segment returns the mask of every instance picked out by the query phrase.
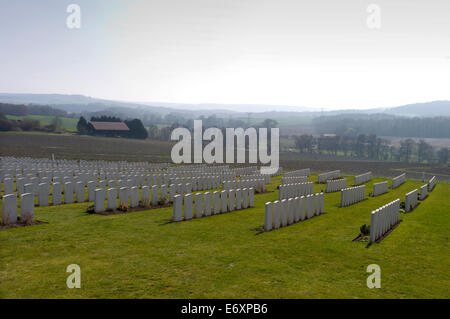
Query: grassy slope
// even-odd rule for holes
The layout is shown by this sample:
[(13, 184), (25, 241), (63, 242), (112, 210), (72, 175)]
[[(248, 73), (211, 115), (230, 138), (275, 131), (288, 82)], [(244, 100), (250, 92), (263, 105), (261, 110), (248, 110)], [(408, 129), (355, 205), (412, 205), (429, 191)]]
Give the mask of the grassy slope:
[[(16, 120), (20, 120), (24, 118), (28, 118), (35, 119), (40, 121), (41, 126), (43, 126), (51, 124), (54, 118), (54, 116), (45, 116), (35, 115), (19, 116), (7, 115), (7, 118)], [(61, 128), (66, 129), (66, 130), (75, 132), (78, 119), (70, 118), (60, 117), (61, 123)]]
[[(339, 193), (326, 194), (326, 214), (276, 231), (261, 233), (252, 229), (262, 226), (264, 218), (264, 202), (277, 199), (277, 192), (255, 195), (256, 208), (179, 223), (168, 223), (172, 213), (172, 208), (109, 216), (91, 215), (84, 213), (87, 204), (76, 204), (36, 209), (36, 218), (49, 224), (0, 231), (0, 298), (79, 298), (238, 298), (242, 297), (271, 298), (448, 298), (450, 257), (448, 253), (449, 207), (447, 197), (450, 190), (450, 183), (440, 183), (427, 199), (412, 213), (400, 216), (404, 221), (382, 242), (367, 248), (367, 244), (350, 241), (358, 234), (359, 226), (369, 222), (370, 211), (421, 185), (415, 181), (409, 181), (397, 189), (347, 208), (338, 208)], [(366, 285), (366, 266), (373, 263), (380, 264), (382, 273), (382, 289), (368, 289)], [(68, 289), (65, 283), (68, 275), (64, 270), (72, 262), (81, 265), (82, 289)], [(272, 190), (281, 178), (273, 178)], [(317, 191), (324, 186), (314, 185)]]

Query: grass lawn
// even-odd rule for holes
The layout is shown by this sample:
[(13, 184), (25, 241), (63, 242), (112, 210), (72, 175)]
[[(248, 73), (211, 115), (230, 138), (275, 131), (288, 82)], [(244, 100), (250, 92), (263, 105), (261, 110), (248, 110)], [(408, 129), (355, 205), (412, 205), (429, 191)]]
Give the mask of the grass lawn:
[[(450, 276), (450, 257), (448, 243), (450, 218), (449, 183), (440, 182), (428, 198), (409, 214), (401, 214), (402, 223), (382, 242), (368, 247), (366, 242), (351, 242), (358, 235), (361, 224), (369, 224), (371, 211), (397, 198), (403, 199), (407, 192), (420, 186), (422, 182), (409, 180), (400, 187), (385, 194), (346, 208), (338, 208), (340, 193), (325, 194), (325, 214), (275, 231), (264, 233), (254, 230), (264, 224), (264, 203), (278, 199), (278, 191), (255, 195), (255, 208), (171, 224), (172, 207), (110, 216), (88, 215), (85, 210), (89, 203), (36, 208), (36, 218), (49, 224), (4, 230), (0, 230), (0, 298), (449, 298)], [(66, 266), (77, 263), (81, 268), (81, 289), (68, 289), (66, 285)], [(381, 268), (381, 289), (369, 289), (366, 285), (366, 266), (377, 263)], [(273, 178), (268, 190), (274, 190), (282, 177)], [(372, 183), (385, 180), (380, 177), (367, 184), (366, 193), (372, 192)], [(325, 189), (324, 185), (315, 184), (315, 190)]]

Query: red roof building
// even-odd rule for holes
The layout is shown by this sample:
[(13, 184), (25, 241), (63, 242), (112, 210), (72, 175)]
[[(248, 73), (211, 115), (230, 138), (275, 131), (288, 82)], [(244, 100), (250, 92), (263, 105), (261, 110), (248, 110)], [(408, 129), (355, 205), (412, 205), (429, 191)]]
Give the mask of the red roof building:
[(128, 137), (130, 132), (129, 127), (123, 122), (106, 122), (90, 121), (91, 131), (91, 135), (99, 136), (112, 137)]
[(123, 122), (99, 122), (91, 121), (90, 123), (92, 124), (93, 128), (97, 131), (130, 131), (130, 130), (127, 125)]

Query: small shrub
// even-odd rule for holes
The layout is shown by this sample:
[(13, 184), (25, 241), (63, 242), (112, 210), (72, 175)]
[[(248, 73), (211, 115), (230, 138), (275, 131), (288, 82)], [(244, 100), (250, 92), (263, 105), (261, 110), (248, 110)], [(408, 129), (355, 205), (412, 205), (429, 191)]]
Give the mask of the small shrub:
[(86, 212), (89, 214), (91, 214), (95, 213), (95, 206), (93, 205), (89, 205), (87, 208)]
[(370, 235), (370, 226), (368, 226), (365, 224), (360, 227), (360, 231), (362, 235), (366, 236)]
[(139, 206), (142, 207), (149, 207), (149, 205), (148, 201), (140, 200), (139, 202)]
[(162, 206), (166, 204), (167, 202), (167, 200), (163, 198), (158, 201), (158, 205)]
[(127, 212), (128, 210), (128, 205), (123, 203), (119, 205), (118, 210), (120, 211)]

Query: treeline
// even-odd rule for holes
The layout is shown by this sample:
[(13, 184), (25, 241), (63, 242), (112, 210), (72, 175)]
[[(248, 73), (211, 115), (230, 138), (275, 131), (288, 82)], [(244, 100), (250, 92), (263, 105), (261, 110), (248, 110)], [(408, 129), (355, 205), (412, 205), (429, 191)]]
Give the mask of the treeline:
[(69, 115), (63, 110), (53, 108), (49, 106), (35, 105), (29, 105), (31, 106), (12, 104), (0, 103), (0, 113), (8, 115), (20, 116), (35, 115), (48, 116), (65, 117)]
[[(148, 131), (148, 138), (158, 140), (165, 141), (169, 141), (171, 133), (175, 128), (182, 127), (189, 129), (192, 133), (194, 126), (194, 119), (187, 119), (177, 118), (177, 121), (166, 126), (150, 125)], [(248, 123), (242, 120), (236, 119), (229, 119), (219, 118), (214, 115), (207, 117), (201, 116), (197, 119), (202, 121), (202, 125), (203, 131), (208, 128), (215, 127), (213, 128), (218, 128), (223, 132), (225, 137), (225, 128), (241, 128), (246, 129), (249, 127)], [(251, 125), (251, 127), (257, 128), (261, 127), (272, 128), (277, 126), (277, 121), (270, 119), (266, 119), (260, 123), (255, 125)], [(270, 131), (269, 134), (270, 137)]]
[(350, 136), (355, 137), (361, 134), (370, 135), (374, 134), (386, 136), (399, 137), (436, 138), (450, 138), (450, 117), (434, 117), (422, 118), (416, 117), (412, 118), (395, 116), (382, 114), (374, 114), (370, 115), (364, 114), (341, 114), (343, 115), (317, 117), (312, 121), (318, 134), (334, 133), (341, 136)]
[(0, 113), (0, 131), (31, 131), (52, 132), (56, 132), (60, 130), (62, 126), (62, 122), (60, 118), (56, 116), (54, 117), (49, 125), (41, 126), (40, 120), (25, 117), (20, 120), (15, 120), (9, 119), (2, 113)]
[(387, 161), (415, 162), (420, 163), (436, 163), (447, 164), (449, 159), (450, 153), (448, 148), (435, 149), (423, 139), (417, 142), (412, 139), (407, 139), (400, 141), (400, 147), (391, 146), (388, 140), (380, 138), (373, 134), (370, 135), (360, 134), (356, 136), (327, 136), (315, 137), (311, 135), (294, 136), (295, 147), (300, 153), (317, 154), (325, 154), (339, 156), (352, 157), (360, 159), (366, 159)]

